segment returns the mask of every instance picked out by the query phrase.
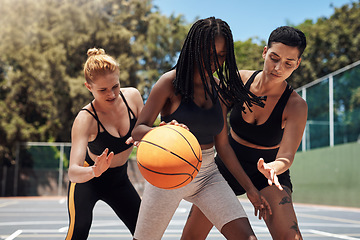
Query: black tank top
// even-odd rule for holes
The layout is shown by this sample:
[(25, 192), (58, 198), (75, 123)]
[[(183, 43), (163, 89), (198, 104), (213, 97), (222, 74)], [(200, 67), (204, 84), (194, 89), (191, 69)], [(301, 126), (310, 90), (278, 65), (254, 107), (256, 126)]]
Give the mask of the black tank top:
[(221, 105), (218, 97), (216, 101), (211, 108), (207, 109), (202, 108), (198, 106), (190, 99), (186, 102), (182, 100), (178, 108), (172, 114), (165, 116), (161, 116), (161, 120), (165, 122), (169, 122), (175, 119), (177, 122), (185, 124), (198, 140), (200, 144), (208, 144), (214, 142), (214, 136), (220, 133), (223, 128), (224, 124)]
[[(291, 94), (294, 91), (288, 83), (282, 95), (276, 104), (272, 112), (266, 122), (260, 125), (251, 124), (245, 121), (242, 116), (242, 107), (239, 105), (235, 105), (230, 115), (230, 125), (233, 131), (240, 137), (245, 140), (249, 142), (260, 146), (271, 147), (278, 145), (281, 141), (283, 135), (284, 129), (282, 129), (282, 116), (284, 109)], [(245, 85), (246, 88), (249, 89), (255, 78), (255, 76), (261, 71), (256, 71), (248, 80)]]
[[(96, 120), (98, 124), (98, 133), (96, 137), (92, 142), (88, 142), (88, 147), (91, 153), (97, 155), (101, 155), (106, 148), (108, 148), (110, 153), (112, 151), (116, 154), (122, 152), (126, 150), (132, 146), (132, 144), (126, 144), (125, 142), (131, 135), (131, 133), (135, 125), (136, 121), (135, 115), (128, 105), (127, 101), (120, 91), (120, 96), (121, 96), (127, 108), (130, 122), (130, 127), (126, 135), (121, 137), (115, 137), (110, 134), (104, 127), (100, 121), (98, 117), (94, 107), (92, 103), (91, 104), (94, 114), (86, 109), (80, 109), (86, 111), (90, 113)], [(89, 158), (87, 155), (86, 161), (92, 166), (93, 162), (88, 162)], [(100, 133), (100, 125), (104, 129)]]

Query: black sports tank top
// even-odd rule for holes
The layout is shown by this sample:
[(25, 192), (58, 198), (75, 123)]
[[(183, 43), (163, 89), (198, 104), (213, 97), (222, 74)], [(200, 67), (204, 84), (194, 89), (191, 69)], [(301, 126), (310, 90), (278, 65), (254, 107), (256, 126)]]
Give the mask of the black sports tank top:
[[(101, 155), (106, 148), (108, 148), (110, 153), (112, 151), (116, 154), (122, 152), (126, 150), (132, 146), (132, 144), (126, 144), (125, 141), (129, 138), (134, 127), (136, 122), (135, 116), (133, 112), (130, 108), (125, 98), (120, 91), (120, 96), (121, 96), (127, 108), (130, 122), (130, 127), (126, 135), (121, 137), (115, 137), (110, 134), (104, 127), (100, 121), (98, 117), (94, 107), (92, 103), (91, 104), (94, 114), (86, 109), (80, 109), (86, 111), (90, 113), (96, 120), (98, 124), (98, 133), (96, 137), (92, 142), (88, 142), (88, 147), (91, 153), (97, 155)], [(104, 129), (100, 133), (100, 125)], [(88, 161), (88, 155), (86, 159)], [(92, 164), (87, 161), (90, 165)]]
[[(230, 124), (233, 131), (240, 137), (245, 140), (249, 142), (260, 146), (271, 147), (278, 145), (281, 141), (283, 135), (284, 129), (282, 129), (282, 116), (284, 109), (291, 94), (293, 90), (289, 84), (288, 84), (285, 89), (266, 122), (260, 125), (251, 124), (245, 121), (242, 116), (242, 107), (239, 105), (235, 105), (230, 115)], [(255, 76), (261, 71), (256, 71), (248, 80), (245, 85), (246, 88), (249, 89), (255, 78)]]
[(207, 109), (202, 108), (198, 106), (190, 99), (186, 102), (182, 100), (179, 106), (172, 114), (165, 116), (161, 116), (161, 120), (167, 122), (174, 120), (174, 119), (180, 123), (184, 123), (194, 135), (196, 137), (200, 144), (208, 144), (214, 142), (214, 136), (220, 133), (223, 128), (224, 124), (221, 105), (218, 97), (216, 101), (211, 108)]

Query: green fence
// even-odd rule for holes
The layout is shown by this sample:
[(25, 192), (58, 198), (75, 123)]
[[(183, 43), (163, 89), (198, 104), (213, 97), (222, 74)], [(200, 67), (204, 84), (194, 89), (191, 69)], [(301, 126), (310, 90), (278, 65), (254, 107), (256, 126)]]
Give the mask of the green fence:
[(360, 138), (360, 61), (356, 62), (330, 74), (307, 84), (296, 90), (307, 102), (308, 106), (308, 116), (307, 123), (301, 145), (300, 150), (305, 151), (307, 150), (340, 144), (355, 142)]
[(290, 169), (291, 176), (294, 189), (293, 198), (294, 202), (303, 203), (333, 205), (355, 207), (360, 207), (360, 158), (360, 143), (356, 142), (355, 143), (343, 144), (332, 147), (320, 148), (304, 152), (297, 152), (294, 162)]

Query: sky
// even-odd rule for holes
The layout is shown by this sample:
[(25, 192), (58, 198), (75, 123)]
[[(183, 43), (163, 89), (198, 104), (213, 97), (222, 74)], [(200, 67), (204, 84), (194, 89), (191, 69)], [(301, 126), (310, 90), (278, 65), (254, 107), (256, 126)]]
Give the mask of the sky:
[(315, 23), (319, 17), (324, 17), (328, 18), (334, 13), (334, 9), (331, 5), (338, 8), (346, 4), (350, 4), (352, 0), (300, 0), (296, 1), (290, 0), (209, 0), (153, 0), (153, 5), (158, 6), (161, 13), (167, 16), (173, 14), (176, 16), (180, 14), (183, 15), (188, 23), (193, 23), (196, 18), (206, 18), (212, 16), (219, 18), (227, 22), (232, 30), (234, 41), (244, 41), (250, 38), (256, 38), (266, 41), (272, 30), (279, 26), (288, 25), (298, 25), (309, 19)]

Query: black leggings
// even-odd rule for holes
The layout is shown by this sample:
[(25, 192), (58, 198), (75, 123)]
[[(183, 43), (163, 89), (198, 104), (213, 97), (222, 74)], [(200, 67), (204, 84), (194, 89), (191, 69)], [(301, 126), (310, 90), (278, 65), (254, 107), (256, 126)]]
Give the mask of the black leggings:
[[(233, 149), (241, 165), (251, 180), (254, 185), (259, 191), (268, 186), (268, 182), (266, 177), (262, 173), (258, 171), (257, 167), (257, 163), (259, 158), (263, 158), (266, 163), (270, 162), (275, 160), (278, 150), (278, 148), (274, 149), (256, 149), (252, 148), (242, 145), (237, 142), (229, 135), (229, 142)], [(227, 181), (230, 186), (233, 190), (236, 195), (241, 195), (246, 192), (226, 167), (218, 155), (215, 157), (215, 161), (218, 166), (220, 172)], [(281, 185), (287, 186), (292, 192), (292, 184), (290, 178), (290, 174), (289, 170), (288, 170), (278, 176), (278, 179)]]
[(66, 240), (73, 239), (78, 240), (87, 239), (91, 226), (93, 215), (93, 208), (98, 200), (102, 200), (109, 205), (128, 228), (132, 235), (134, 234), (137, 218), (141, 200), (137, 192), (130, 181), (127, 174), (127, 163), (122, 166), (114, 168), (110, 168), (106, 171), (98, 178), (94, 178), (87, 182), (83, 183), (74, 183), (70, 182), (68, 193), (68, 210), (70, 222)]

